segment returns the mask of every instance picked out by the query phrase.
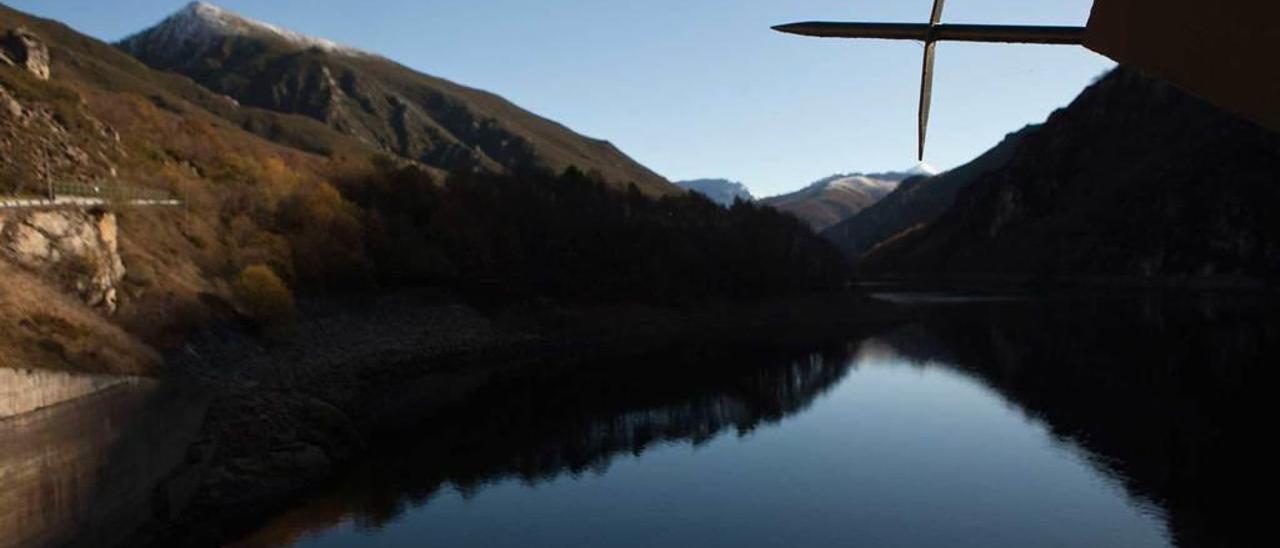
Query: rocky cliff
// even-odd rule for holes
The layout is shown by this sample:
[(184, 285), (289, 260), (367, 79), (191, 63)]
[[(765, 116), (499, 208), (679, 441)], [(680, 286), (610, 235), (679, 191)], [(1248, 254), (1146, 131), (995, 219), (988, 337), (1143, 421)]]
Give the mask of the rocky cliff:
[(125, 268), (119, 252), (119, 240), (116, 216), (110, 212), (69, 210), (0, 212), (0, 258), (13, 262), (77, 295), (87, 304), (110, 314), (115, 312), (118, 304), (119, 286), (125, 276)]
[(936, 222), (885, 244), (864, 258), (863, 268), (875, 273), (959, 277), (1007, 277), (1025, 279), (1121, 279), (1151, 283), (1275, 281), (1280, 270), (1280, 222), (1273, 213), (1280, 199), (1280, 136), (1229, 114), (1162, 82), (1123, 67), (1103, 77), (1067, 107), (1053, 114), (1041, 128), (1028, 134), (1005, 166), (977, 178)]
[(49, 49), (37, 36), (26, 29), (21, 27), (9, 31), (0, 38), (0, 63), (24, 68), (40, 80), (48, 80), (51, 75)]

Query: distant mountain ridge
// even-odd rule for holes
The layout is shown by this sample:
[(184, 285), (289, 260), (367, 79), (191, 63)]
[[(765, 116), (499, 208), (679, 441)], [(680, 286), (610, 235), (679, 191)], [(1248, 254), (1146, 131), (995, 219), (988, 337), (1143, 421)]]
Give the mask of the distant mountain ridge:
[(946, 172), (932, 176), (926, 169), (904, 180), (890, 193), (874, 204), (823, 231), (823, 235), (838, 246), (850, 261), (856, 264), (861, 257), (875, 246), (908, 229), (931, 222), (946, 211), (954, 202), (956, 194), (986, 172), (1001, 166), (1011, 157), (1021, 139), (1036, 126), (1029, 126), (1007, 136), (1000, 144), (969, 163)]
[(891, 193), (900, 182), (911, 176), (905, 172), (890, 172), (874, 174), (838, 174), (819, 180), (796, 192), (760, 199), (761, 203), (795, 215), (809, 224), (814, 230), (819, 232), (848, 218), (873, 205)]
[[(180, 73), (247, 106), (311, 118), (375, 148), (436, 168), (447, 170), (513, 172), (534, 169), (561, 171), (571, 166), (599, 174), (617, 187), (632, 183), (648, 194), (679, 193), (675, 186), (604, 141), (585, 137), (555, 122), (530, 113), (496, 95), (423, 74), (379, 56), (253, 20), (205, 2), (194, 2), (156, 25), (123, 40), (116, 46), (154, 68)], [(301, 140), (299, 129), (278, 125), (247, 128), (274, 140)]]
[(677, 181), (676, 185), (689, 191), (700, 194), (723, 206), (729, 206), (738, 200), (749, 202), (757, 200), (743, 183), (722, 179), (695, 179), (697, 180)]

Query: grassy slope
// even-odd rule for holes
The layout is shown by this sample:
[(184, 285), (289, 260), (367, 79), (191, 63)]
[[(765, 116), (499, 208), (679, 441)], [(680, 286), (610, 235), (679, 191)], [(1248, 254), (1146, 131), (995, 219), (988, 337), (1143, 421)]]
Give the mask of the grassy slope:
[[(51, 49), (53, 79), (43, 83), (17, 68), (0, 67), (0, 82), (28, 109), (55, 112), (59, 130), (74, 135), (87, 150), (108, 150), (107, 161), (96, 164), (95, 173), (52, 173), (52, 178), (95, 177), (112, 181), (107, 164), (118, 167), (120, 181), (173, 191), (188, 203), (182, 210), (120, 210), (122, 252), (128, 269), (118, 322), (143, 341), (160, 342), (176, 340), (186, 326), (228, 309), (228, 281), (247, 264), (267, 263), (291, 281), (299, 277), (297, 234), (289, 234), (278, 226), (277, 209), (282, 201), (304, 195), (322, 221), (324, 236), (332, 239), (332, 260), (347, 260), (359, 244), (341, 239), (342, 227), (354, 224), (352, 209), (328, 183), (325, 178), (367, 168), (374, 153), (357, 142), (307, 118), (240, 107), (181, 76), (153, 70), (111, 46), (78, 33), (60, 23), (34, 18), (0, 5), (0, 32), (20, 25), (34, 31)], [(328, 157), (273, 143), (240, 128), (241, 124), (288, 128), (289, 135), (305, 135), (331, 153)], [(16, 133), (13, 141), (0, 144), (1, 154), (13, 154), (37, 147), (48, 136), (35, 129)], [(5, 331), (19, 327), (26, 316), (14, 306), (0, 306), (0, 323)], [(7, 295), (28, 294), (13, 277), (5, 276), (0, 282)], [(106, 125), (119, 134), (118, 146), (112, 136), (78, 129)], [(16, 338), (0, 340), (9, 355), (25, 355), (27, 350), (15, 351)], [(59, 308), (65, 321), (88, 310), (70, 312), (76, 306), (69, 302)], [(33, 171), (5, 174), (24, 181), (40, 177)], [(26, 356), (31, 364), (51, 362)], [(40, 280), (26, 280), (22, 284), (41, 284)]]
[(64, 292), (51, 287), (39, 279), (0, 260), (0, 367), (59, 369), (104, 373), (137, 374), (153, 371), (160, 361), (155, 352), (124, 331)]

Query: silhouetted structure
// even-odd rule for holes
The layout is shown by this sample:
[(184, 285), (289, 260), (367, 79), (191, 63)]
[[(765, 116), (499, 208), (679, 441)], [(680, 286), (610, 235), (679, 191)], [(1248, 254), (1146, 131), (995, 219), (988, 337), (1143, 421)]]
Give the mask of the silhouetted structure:
[(1258, 1), (1211, 4), (1190, 0), (1096, 0), (1087, 27), (1008, 26), (986, 25), (945, 25), (940, 23), (945, 0), (935, 0), (929, 24), (808, 22), (776, 26), (775, 30), (807, 36), (920, 40), (926, 42), (919, 119), (919, 155), (923, 159), (931, 97), (935, 42), (947, 40), (956, 41), (1083, 45), (1110, 58), (1168, 80), (1210, 102), (1272, 129), (1280, 129), (1280, 82), (1263, 69), (1274, 63), (1267, 57), (1280, 37), (1280, 27), (1273, 23), (1280, 18), (1280, 3)]

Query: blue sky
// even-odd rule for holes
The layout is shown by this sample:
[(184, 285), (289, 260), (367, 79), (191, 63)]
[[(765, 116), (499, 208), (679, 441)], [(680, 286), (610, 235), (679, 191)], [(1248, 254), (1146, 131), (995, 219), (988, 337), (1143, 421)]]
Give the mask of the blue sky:
[[(648, 0), (641, 2), (580, 0), (221, 0), (214, 2), (244, 15), (385, 55), (421, 71), (494, 92), (590, 136), (607, 139), (669, 179), (722, 177), (743, 181), (759, 196), (789, 191), (836, 172), (905, 169), (915, 163), (915, 115), (922, 48), (916, 43), (818, 39), (784, 35), (768, 30), (774, 24), (806, 20), (922, 21), (927, 18), (932, 0)], [(1077, 47), (947, 44), (940, 45), (927, 162), (942, 168), (954, 167), (982, 153), (1008, 132), (1045, 118), (1113, 64), (1108, 59)], [(1, 0), (18, 9), (62, 21), (92, 36), (113, 41), (155, 23), (186, 3), (181, 0)], [(949, 0), (944, 21), (1074, 25), (1086, 22), (1092, 0)]]

